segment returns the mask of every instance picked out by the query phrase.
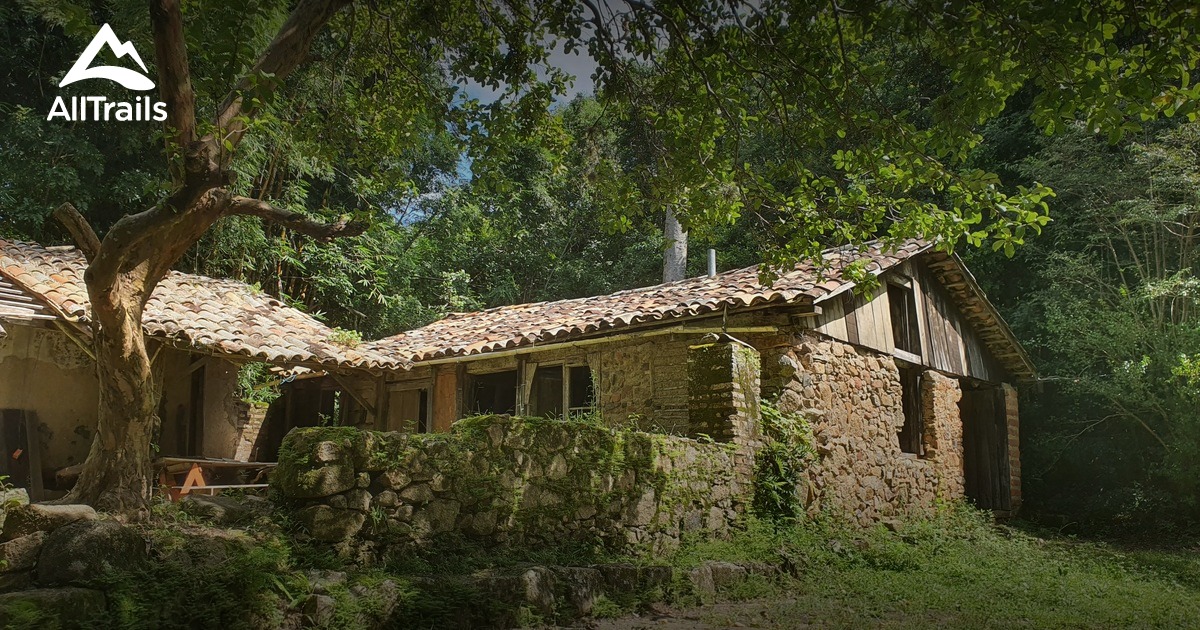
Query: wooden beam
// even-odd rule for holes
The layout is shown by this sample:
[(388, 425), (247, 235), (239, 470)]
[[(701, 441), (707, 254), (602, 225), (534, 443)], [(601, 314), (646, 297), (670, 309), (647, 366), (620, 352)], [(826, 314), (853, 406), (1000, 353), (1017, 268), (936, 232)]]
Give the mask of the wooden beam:
[(346, 392), (374, 418), (377, 414), (375, 407), (369, 403), (346, 381), (338, 374), (334, 372), (327, 372), (342, 388)]
[(760, 333), (776, 333), (780, 328), (776, 326), (756, 326), (723, 328), (719, 327), (693, 327), (678, 326), (637, 332), (596, 337), (574, 341), (552, 342), (541, 344), (533, 344), (505, 350), (450, 357), (444, 357), (416, 362), (415, 366), (429, 366), (498, 358), (566, 348), (583, 347), (592, 345), (667, 335), (684, 334), (735, 333), (739, 334)]

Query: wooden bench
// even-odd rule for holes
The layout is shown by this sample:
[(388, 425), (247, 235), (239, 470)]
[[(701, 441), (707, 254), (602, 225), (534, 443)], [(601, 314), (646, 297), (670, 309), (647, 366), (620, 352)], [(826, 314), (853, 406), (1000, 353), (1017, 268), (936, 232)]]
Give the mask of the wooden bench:
[[(202, 493), (211, 495), (225, 489), (261, 489), (269, 486), (261, 481), (277, 464), (273, 462), (251, 462), (227, 459), (175, 457), (163, 457), (154, 462), (160, 471), (158, 476), (159, 488), (175, 503), (183, 496), (192, 493)], [(250, 483), (211, 483), (214, 473), (219, 470), (236, 470), (258, 471)], [(177, 480), (182, 475), (182, 481)]]

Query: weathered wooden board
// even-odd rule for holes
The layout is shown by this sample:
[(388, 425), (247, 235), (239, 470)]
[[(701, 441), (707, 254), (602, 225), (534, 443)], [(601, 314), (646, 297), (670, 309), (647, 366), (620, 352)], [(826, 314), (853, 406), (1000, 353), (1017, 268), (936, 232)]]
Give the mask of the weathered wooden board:
[(868, 295), (843, 294), (821, 302), (822, 313), (814, 319), (813, 326), (817, 331), (837, 339), (886, 353), (891, 353), (896, 349), (887, 287), (888, 280), (900, 279), (902, 283), (911, 287), (917, 311), (918, 328), (921, 341), (921, 358), (924, 365), (949, 373), (995, 383), (1011, 380), (938, 278), (921, 259), (909, 261), (884, 275), (880, 286)]
[(960, 405), (963, 419), (964, 471), (967, 496), (983, 509), (1002, 510), (1011, 510), (1010, 481), (1006, 419), (1003, 395), (999, 388), (965, 389)]
[(445, 432), (449, 431), (454, 421), (458, 419), (458, 374), (455, 366), (449, 365), (442, 368), (435, 376), (433, 398), (433, 432)]

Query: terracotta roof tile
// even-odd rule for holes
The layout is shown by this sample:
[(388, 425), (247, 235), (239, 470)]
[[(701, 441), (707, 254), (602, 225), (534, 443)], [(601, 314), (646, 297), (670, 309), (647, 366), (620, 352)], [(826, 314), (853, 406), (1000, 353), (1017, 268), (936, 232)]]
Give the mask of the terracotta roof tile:
[(433, 324), (363, 345), (370, 349), (402, 361), (413, 363), (446, 357), (465, 356), (526, 346), (640, 324), (683, 318), (773, 303), (811, 303), (851, 285), (841, 274), (848, 264), (863, 257), (869, 258), (875, 271), (881, 272), (930, 247), (925, 241), (911, 240), (889, 250), (877, 241), (862, 251), (843, 247), (825, 252), (823, 266), (805, 262), (777, 279), (771, 288), (759, 284), (757, 266), (729, 271), (710, 277), (704, 276), (601, 296), (498, 307), (474, 313), (453, 314)]
[[(311, 316), (243, 283), (171, 271), (156, 288), (145, 308), (142, 325), (148, 335), (195, 347), (272, 362), (321, 364), (330, 367), (402, 367), (399, 362), (363, 346), (351, 348), (333, 341), (334, 331)], [(86, 264), (80, 251), (69, 247), (45, 247), (36, 244), (0, 239), (0, 275), (24, 290), (41, 298), (65, 320), (86, 323), (89, 316), (89, 301), (82, 277)]]

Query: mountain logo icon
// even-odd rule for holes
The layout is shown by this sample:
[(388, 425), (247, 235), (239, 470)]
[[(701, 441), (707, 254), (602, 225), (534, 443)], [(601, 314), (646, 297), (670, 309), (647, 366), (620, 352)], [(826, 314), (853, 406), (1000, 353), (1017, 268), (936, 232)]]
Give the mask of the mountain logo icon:
[(59, 88), (79, 81), (91, 79), (106, 79), (117, 83), (130, 90), (145, 91), (153, 89), (155, 85), (147, 76), (127, 68), (116, 66), (102, 66), (90, 67), (96, 56), (105, 45), (119, 58), (129, 55), (145, 73), (146, 67), (131, 42), (121, 42), (106, 22), (98, 32), (72, 67), (59, 83)]

